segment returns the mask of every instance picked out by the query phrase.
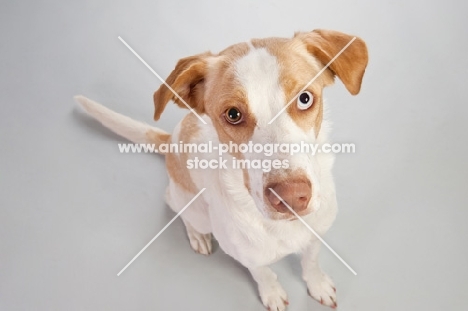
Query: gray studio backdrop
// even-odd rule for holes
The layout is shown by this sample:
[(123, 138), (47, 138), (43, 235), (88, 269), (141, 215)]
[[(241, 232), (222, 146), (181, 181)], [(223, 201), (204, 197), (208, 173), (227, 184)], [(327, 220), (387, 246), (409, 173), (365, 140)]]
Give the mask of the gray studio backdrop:
[[(161, 82), (116, 38), (121, 35), (162, 77), (167, 76), (179, 58), (209, 50), (217, 52), (233, 43), (259, 37), (292, 36), (295, 31), (329, 28), (361, 36), (369, 45), (370, 61), (360, 96), (351, 97), (339, 81), (325, 93), (334, 127), (332, 141), (356, 143), (357, 153), (337, 155), (335, 171), (340, 213), (326, 240), (359, 273), (355, 277), (325, 248), (321, 255), (322, 266), (336, 281), (340, 310), (462, 310), (466, 304), (467, 281), (467, 154), (468, 106), (466, 101), (467, 41), (466, 2), (455, 1), (144, 1), (2, 1), (0, 12), (0, 310), (263, 310), (256, 288), (246, 270), (217, 248), (211, 257), (196, 256), (190, 248), (180, 219), (173, 223), (119, 278), (116, 274), (174, 215), (162, 201), (167, 179), (162, 157), (154, 155), (119, 154), (117, 144), (125, 141), (106, 130), (76, 109), (72, 96), (81, 93), (117, 111), (146, 122), (152, 123), (152, 94)], [(273, 266), (290, 297), (289, 310), (328, 310), (307, 296), (297, 257), (291, 256)], [(187, 111), (170, 106), (156, 125), (170, 132)]]

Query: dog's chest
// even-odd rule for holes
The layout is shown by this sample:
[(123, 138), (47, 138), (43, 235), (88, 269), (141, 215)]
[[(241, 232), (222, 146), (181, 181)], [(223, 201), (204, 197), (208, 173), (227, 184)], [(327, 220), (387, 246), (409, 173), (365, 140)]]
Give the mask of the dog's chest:
[(248, 267), (262, 266), (270, 264), (290, 254), (300, 252), (309, 244), (312, 237), (312, 233), (306, 229), (303, 225), (297, 221), (286, 223), (272, 225), (254, 221), (240, 225), (238, 224), (226, 224), (218, 226), (214, 225), (213, 232), (223, 250), (228, 254)]

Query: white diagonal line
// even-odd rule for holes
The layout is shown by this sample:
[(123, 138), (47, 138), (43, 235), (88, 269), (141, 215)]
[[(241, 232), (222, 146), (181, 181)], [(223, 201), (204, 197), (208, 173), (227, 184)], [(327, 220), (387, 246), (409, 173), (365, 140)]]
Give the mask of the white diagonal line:
[(137, 259), (141, 254), (144, 251), (170, 226), (172, 222), (176, 219), (194, 202), (197, 197), (201, 195), (202, 192), (206, 190), (206, 188), (203, 188), (200, 192), (187, 203), (185, 207), (183, 207), (181, 211), (154, 237), (149, 243), (147, 243), (145, 247), (124, 267), (117, 275), (118, 276), (127, 269), (128, 266), (133, 263), (133, 261)]
[(323, 245), (324, 244), (344, 265), (355, 275), (357, 275), (357, 273), (339, 256), (322, 238), (317, 234), (315, 230), (306, 223), (289, 205), (271, 188), (268, 189), (294, 214), (295, 218), (296, 217), (317, 237)]
[(207, 123), (180, 97), (178, 93), (173, 90), (165, 81), (165, 80), (160, 77), (133, 49), (119, 36), (118, 35), (118, 39), (136, 56), (153, 74), (171, 91), (186, 107), (200, 119), (200, 121), (206, 125)]
[(311, 81), (292, 98), (285, 107), (284, 107), (270, 120), (268, 124), (270, 124), (282, 113), (287, 109), (294, 100), (296, 100), (297, 96), (307, 89), (330, 65), (349, 47), (356, 38), (357, 37), (353, 37), (333, 58), (327, 63), (325, 67), (320, 70), (311, 80)]

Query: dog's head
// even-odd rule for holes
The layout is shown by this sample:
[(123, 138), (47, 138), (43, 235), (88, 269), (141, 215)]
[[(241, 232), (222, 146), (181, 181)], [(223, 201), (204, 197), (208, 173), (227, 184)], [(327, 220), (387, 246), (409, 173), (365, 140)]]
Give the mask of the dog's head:
[[(307, 33), (296, 33), (292, 39), (277, 38), (257, 39), (234, 45), (217, 54), (206, 53), (185, 58), (180, 60), (166, 82), (181, 98), (177, 96), (164, 84), (154, 93), (155, 113), (154, 117), (157, 121), (168, 102), (172, 100), (182, 108), (186, 108), (186, 102), (196, 113), (208, 115), (221, 143), (252, 144), (279, 144), (304, 142), (313, 143), (317, 142), (322, 124), (323, 114), (322, 91), (324, 87), (333, 83), (335, 75), (341, 80), (349, 92), (354, 95), (359, 93), (363, 76), (368, 60), (366, 44), (357, 37), (335, 60), (334, 58), (354, 37), (335, 31), (315, 30)], [(285, 203), (301, 216), (318, 209), (320, 200), (319, 167), (316, 159), (309, 154), (292, 154), (276, 151), (273, 158), (280, 160), (270, 172), (259, 169), (244, 169), (244, 183), (262, 213), (272, 219), (289, 219), (292, 215)], [(232, 155), (239, 159), (250, 160), (255, 159), (264, 160), (268, 156), (252, 153), (236, 153)]]

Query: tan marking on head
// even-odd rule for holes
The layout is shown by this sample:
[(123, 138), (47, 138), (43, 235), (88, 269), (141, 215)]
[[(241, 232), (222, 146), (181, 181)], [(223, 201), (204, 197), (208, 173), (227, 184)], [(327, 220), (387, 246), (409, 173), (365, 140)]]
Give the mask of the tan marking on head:
[[(305, 110), (298, 109), (296, 102), (297, 96), (291, 104), (287, 109), (287, 112), (291, 117), (297, 125), (305, 131), (310, 130), (312, 126), (315, 134), (317, 138), (320, 131), (321, 125), (323, 118), (323, 102), (321, 88), (317, 87), (309, 87), (308, 91), (313, 95), (313, 102), (312, 106)], [(300, 90), (295, 93), (298, 94)], [(294, 96), (296, 95), (289, 95)]]
[[(249, 46), (245, 43), (241, 43), (232, 46), (226, 49), (219, 54), (218, 61), (213, 66), (206, 85), (206, 95), (205, 99), (206, 103), (206, 113), (209, 115), (218, 134), (219, 140), (223, 143), (228, 143), (231, 141), (238, 144), (249, 141), (254, 131), (257, 122), (255, 117), (250, 109), (248, 102), (247, 95), (236, 75), (235, 68), (235, 62), (249, 52)], [(242, 114), (244, 120), (239, 124), (234, 125), (229, 123), (224, 116), (226, 111), (233, 107), (237, 108)]]
[[(314, 95), (314, 103), (308, 110), (297, 109), (295, 101), (298, 94), (320, 71), (354, 37), (340, 32), (325, 30), (315, 30), (308, 33), (296, 33), (293, 39), (273, 38), (251, 40), (255, 47), (264, 47), (273, 55), (277, 57), (281, 72), (280, 77), (280, 82), (285, 94), (287, 102), (293, 100), (287, 111), (299, 127), (306, 131), (313, 127), (316, 135), (319, 133), (323, 116), (322, 88), (326, 86), (332, 84), (336, 75), (341, 79), (350, 93), (354, 95), (359, 93), (363, 75), (368, 61), (368, 57), (366, 45), (359, 37), (322, 73), (317, 77), (307, 90)], [(310, 56), (314, 57), (318, 62), (311, 62)]]
[[(227, 144), (232, 141), (238, 145), (249, 141), (256, 125), (256, 120), (249, 107), (247, 97), (241, 83), (237, 81), (235, 69), (235, 62), (249, 52), (250, 48), (247, 43), (241, 43), (228, 47), (217, 55), (206, 53), (185, 58), (180, 60), (166, 81), (197, 113), (205, 113), (209, 116), (221, 142)], [(186, 189), (193, 192), (195, 188), (186, 167), (187, 154), (174, 155), (168, 153), (167, 158), (168, 171), (172, 178)], [(154, 93), (155, 111), (155, 119), (159, 118), (168, 101), (173, 100), (181, 107), (185, 107), (181, 101), (177, 99), (167, 87), (163, 85)], [(189, 142), (194, 132), (198, 132), (198, 124), (194, 115), (189, 115), (183, 121), (179, 141)], [(239, 109), (243, 116), (243, 120), (240, 124), (232, 125), (224, 118), (225, 112), (232, 107)], [(243, 170), (245, 188), (250, 189), (250, 183), (247, 170)], [(237, 158), (243, 158), (242, 153), (236, 152), (231, 154)], [(189, 130), (192, 126), (195, 130)]]
[[(180, 60), (166, 81), (187, 103), (190, 107), (199, 113), (206, 113), (212, 120), (221, 142), (226, 143), (230, 141), (238, 143), (248, 141), (252, 134), (256, 124), (256, 120), (249, 108), (246, 95), (239, 81), (236, 80), (235, 65), (236, 60), (247, 54), (250, 48), (247, 43), (240, 43), (229, 47), (222, 51), (217, 55), (206, 53), (185, 58)], [(159, 119), (168, 101), (172, 100), (182, 108), (187, 108), (164, 84), (154, 93), (155, 113), (154, 119)], [(236, 125), (229, 124), (224, 118), (224, 112), (233, 106), (239, 109), (243, 115), (243, 123)]]
[(252, 40), (252, 44), (257, 48), (265, 48), (271, 54), (276, 57), (280, 70), (280, 74), (279, 81), (285, 95), (286, 100), (285, 105), (292, 101), (287, 110), (287, 112), (296, 124), (305, 131), (309, 131), (313, 127), (316, 135), (318, 135), (323, 117), (322, 96), (322, 88), (333, 83), (333, 75), (330, 71), (326, 71), (316, 78), (312, 84), (306, 89), (314, 95), (313, 105), (308, 110), (300, 110), (296, 104), (297, 97), (302, 89), (312, 80), (323, 67), (320, 63), (314, 61), (308, 54), (304, 44), (291, 39), (275, 38), (269, 38), (265, 39), (256, 39)]
[(250, 47), (247, 43), (243, 42), (244, 43), (233, 44), (235, 45), (230, 46), (223, 50), (219, 53), (219, 56), (222, 56), (224, 59), (229, 60), (233, 63), (234, 62), (240, 58), (244, 56), (250, 51)]
[[(187, 167), (187, 161), (190, 154), (182, 152), (183, 153), (166, 153), (166, 165), (168, 173), (172, 180), (188, 192), (193, 193), (197, 193), (199, 190), (194, 183), (192, 179), (188, 168)], [(182, 120), (180, 133), (177, 142), (181, 141), (185, 144), (191, 143), (193, 140), (199, 133), (198, 118), (193, 114), (189, 114)]]

